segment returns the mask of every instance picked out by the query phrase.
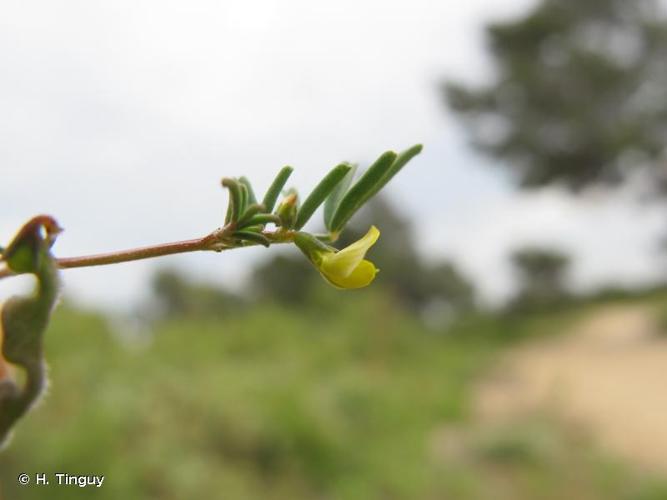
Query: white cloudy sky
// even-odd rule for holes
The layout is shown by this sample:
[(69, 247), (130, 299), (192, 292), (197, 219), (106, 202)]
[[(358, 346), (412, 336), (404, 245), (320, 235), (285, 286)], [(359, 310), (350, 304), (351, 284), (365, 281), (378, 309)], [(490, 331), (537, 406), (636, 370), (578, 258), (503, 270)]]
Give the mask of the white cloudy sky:
[[(263, 188), (277, 169), (287, 163), (297, 167), (292, 181), (307, 190), (328, 167), (343, 159), (367, 162), (382, 151), (424, 142), (425, 152), (389, 189), (414, 214), (430, 214), (431, 219), (418, 228), (422, 250), (429, 256), (449, 255), (478, 280), (488, 298), (500, 298), (512, 285), (505, 258), (509, 249), (525, 242), (545, 242), (571, 251), (577, 258), (574, 281), (583, 287), (612, 280), (637, 282), (657, 277), (660, 268), (654, 240), (664, 226), (660, 211), (638, 206), (625, 197), (573, 200), (555, 191), (518, 195), (496, 167), (470, 152), (453, 118), (442, 108), (437, 85), (445, 75), (480, 81), (489, 70), (480, 30), (486, 21), (521, 13), (532, 0), (410, 0), (313, 2), (305, 0), (149, 1), (49, 1), (6, 0), (0, 6), (0, 236), (6, 243), (19, 225), (32, 214), (53, 213), (66, 229), (55, 250), (61, 257), (200, 236), (220, 224), (224, 202), (218, 182), (223, 175), (250, 175)], [(124, 308), (146, 291), (146, 277), (159, 262), (141, 262), (105, 268), (67, 271), (67, 292), (75, 298)], [(238, 284), (264, 248), (233, 253), (174, 256), (161, 262), (190, 268), (196, 275), (222, 283)], [(8, 293), (18, 280), (3, 280), (0, 293)]]

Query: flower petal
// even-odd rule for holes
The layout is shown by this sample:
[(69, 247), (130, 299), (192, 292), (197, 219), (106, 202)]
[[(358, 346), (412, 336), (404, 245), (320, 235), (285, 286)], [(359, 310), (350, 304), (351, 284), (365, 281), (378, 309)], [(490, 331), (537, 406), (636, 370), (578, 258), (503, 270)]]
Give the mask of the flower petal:
[(380, 235), (379, 230), (373, 225), (365, 236), (338, 252), (326, 255), (324, 255), (321, 265), (321, 271), (328, 276), (335, 275), (341, 277), (346, 277), (351, 275), (361, 263), (370, 247), (376, 242)]
[(371, 261), (366, 260), (362, 260), (352, 272), (347, 276), (342, 276), (338, 274), (329, 275), (322, 271), (321, 274), (329, 283), (338, 288), (345, 289), (350, 289), (361, 288), (369, 285), (374, 280), (375, 276), (379, 270), (375, 266)]

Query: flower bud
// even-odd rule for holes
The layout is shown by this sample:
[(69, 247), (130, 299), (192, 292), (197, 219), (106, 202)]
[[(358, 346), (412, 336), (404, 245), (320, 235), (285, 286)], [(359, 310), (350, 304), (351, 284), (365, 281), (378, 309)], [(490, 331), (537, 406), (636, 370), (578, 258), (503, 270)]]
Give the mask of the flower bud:
[(291, 193), (280, 204), (276, 212), (281, 221), (281, 226), (288, 229), (293, 227), (295, 223), (297, 215), (297, 205), (298, 197), (296, 193)]

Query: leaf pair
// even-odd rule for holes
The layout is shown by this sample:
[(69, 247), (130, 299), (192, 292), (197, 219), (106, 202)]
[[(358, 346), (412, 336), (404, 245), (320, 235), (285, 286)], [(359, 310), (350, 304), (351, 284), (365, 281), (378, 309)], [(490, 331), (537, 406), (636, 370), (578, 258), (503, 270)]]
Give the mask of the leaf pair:
[(384, 152), (352, 186), (354, 171), (350, 171), (348, 176), (330, 196), (325, 207), (325, 225), (330, 232), (335, 234), (340, 232), (355, 213), (376, 194), (414, 157), (422, 151), (422, 145), (416, 145), (398, 154), (392, 151)]
[(327, 229), (332, 233), (339, 233), (355, 213), (360, 208), (376, 194), (415, 156), (421, 152), (423, 145), (416, 145), (399, 154), (389, 151), (380, 156), (356, 183), (352, 186), (357, 166), (343, 163), (335, 167), (316, 187), (305, 201), (299, 210), (294, 226), (297, 230), (302, 228), (320, 205), (324, 203), (324, 218)]

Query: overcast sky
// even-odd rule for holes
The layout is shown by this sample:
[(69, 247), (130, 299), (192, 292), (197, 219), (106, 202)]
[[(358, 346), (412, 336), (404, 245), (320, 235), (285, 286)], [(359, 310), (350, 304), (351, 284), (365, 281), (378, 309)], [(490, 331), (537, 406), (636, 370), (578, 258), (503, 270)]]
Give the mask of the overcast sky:
[[(635, 205), (629, 196), (572, 199), (560, 192), (517, 193), (498, 167), (471, 152), (454, 120), (442, 106), (437, 84), (446, 76), (481, 82), (490, 71), (481, 32), (485, 21), (516, 15), (533, 3), (528, 0), (474, 0), (451, 2), (442, 0), (317, 2), (264, 0), (116, 2), (11, 0), (0, 3), (0, 236), (5, 244), (24, 221), (36, 213), (52, 213), (66, 229), (54, 249), (58, 256), (69, 256), (201, 236), (221, 224), (225, 198), (218, 182), (222, 176), (249, 175), (262, 191), (277, 169), (286, 164), (295, 166), (294, 183), (306, 192), (326, 170), (342, 159), (367, 163), (384, 150), (425, 143), (424, 153), (388, 189), (414, 214), (431, 214), (428, 222), (418, 228), (421, 248), (428, 257), (451, 256), (480, 284), (487, 298), (498, 299), (512, 287), (505, 255), (520, 243), (547, 243), (572, 252), (576, 256), (575, 284), (586, 287), (609, 281), (639, 282), (657, 277), (660, 270), (655, 238), (665, 226), (660, 212)], [(66, 271), (67, 294), (81, 300), (122, 308), (131, 304), (146, 291), (146, 278), (157, 264), (189, 267), (197, 276), (234, 286), (242, 282), (254, 259), (267, 255), (263, 248), (222, 254), (197, 254), (103, 268)], [(22, 286), (20, 280), (3, 280), (0, 295)]]

